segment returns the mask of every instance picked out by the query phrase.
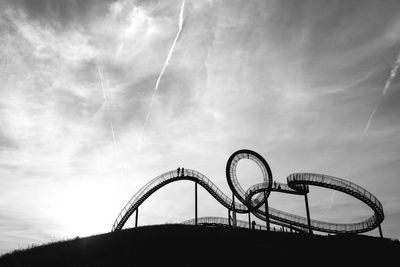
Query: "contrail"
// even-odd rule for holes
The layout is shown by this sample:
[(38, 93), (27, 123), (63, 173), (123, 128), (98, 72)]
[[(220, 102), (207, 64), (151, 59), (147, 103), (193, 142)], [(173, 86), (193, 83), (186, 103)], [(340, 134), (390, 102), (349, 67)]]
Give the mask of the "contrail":
[(108, 100), (105, 88), (103, 81), (103, 78), (102, 73), (98, 64), (96, 63), (98, 73), (102, 90), (103, 94), (105, 111), (106, 116), (112, 135), (113, 142), (114, 148), (115, 157), (118, 162), (120, 167), (121, 176), (125, 182), (126, 179), (125, 178), (124, 169), (122, 164), (116, 154), (117, 154), (117, 146), (116, 137), (113, 124), (108, 112), (108, 108), (107, 104)]
[(328, 207), (325, 211), (324, 214), (327, 214), (331, 209), (333, 205), (334, 199), (336, 194), (336, 190), (335, 192), (334, 190), (330, 197), (330, 202)]
[(105, 108), (106, 112), (106, 116), (109, 124), (110, 126), (111, 131), (114, 145), (117, 145), (114, 129), (113, 124), (108, 113), (107, 100), (108, 102), (107, 96), (104, 85), (103, 80), (103, 78), (102, 73), (98, 64), (96, 63), (97, 68), (100, 80), (100, 82), (103, 94)]
[(103, 79), (101, 71), (99, 65), (96, 63), (98, 73), (99, 77), (102, 90), (103, 94), (104, 101), (106, 104), (107, 100), (107, 97), (105, 89), (103, 82)]
[[(334, 201), (337, 191), (333, 191), (330, 196), (329, 202), (329, 206), (328, 207), (325, 211), (324, 214), (326, 214), (330, 211), (333, 206)], [(351, 164), (347, 171), (344, 177), (346, 179), (351, 175), (352, 169), (353, 168)]]
[(183, 26), (184, 16), (183, 18), (185, 4), (185, 0), (183, 0), (182, 3), (180, 11), (179, 20), (179, 26), (178, 31), (171, 47), (167, 56), (167, 58), (157, 79), (157, 80), (154, 91), (155, 91), (155, 94), (158, 90), (159, 84), (162, 77), (168, 65), (176, 46), (178, 40), (180, 36)]
[(100, 81), (100, 83), (102, 90), (103, 94), (104, 102), (107, 102), (107, 97), (105, 89), (103, 82), (103, 78), (102, 73), (98, 64), (96, 62), (96, 65)]
[(386, 82), (382, 92), (383, 95), (385, 95), (397, 73), (400, 66), (400, 51), (397, 57), (397, 58), (397, 59), (391, 70), (390, 75), (387, 81)]
[[(387, 92), (390, 87), (393, 80), (396, 76), (399, 68), (400, 66), (400, 51), (398, 55), (395, 62), (391, 69), (390, 74), (384, 86), (380, 99), (374, 107), (369, 117), (366, 125), (361, 135), (358, 140), (357, 145), (357, 150), (367, 133), (369, 129), (374, 115), (378, 109), (383, 100), (383, 99)], [(334, 198), (335, 198), (336, 192), (332, 192), (330, 199), (330, 203), (328, 207), (325, 211), (325, 213), (328, 213), (332, 207)], [(351, 176), (352, 167), (351, 165), (347, 172), (347, 177)]]
[(185, 0), (183, 0), (181, 5), (179, 17), (179, 22), (178, 31), (173, 42), (167, 55), (166, 61), (165, 62), (157, 79), (153, 94), (151, 100), (146, 118), (141, 130), (139, 137), (138, 148), (142, 147), (141, 146), (143, 134), (147, 123), (150, 117), (151, 112), (155, 96), (158, 90), (160, 82), (169, 63), (170, 59), (171, 59), (177, 43), (180, 37), (184, 24), (184, 18)]
[(390, 87), (393, 80), (396, 76), (399, 68), (400, 66), (400, 52), (397, 56), (396, 60), (392, 68), (389, 76), (382, 91), (382, 94), (380, 99), (373, 109), (368, 119), (366, 126), (363, 131), (358, 141), (358, 144), (360, 144), (368, 131), (373, 117), (382, 102), (383, 99)]
[(358, 144), (360, 144), (364, 138), (366, 134), (369, 129), (372, 119), (375, 113), (380, 105), (380, 102), (381, 104), (383, 98), (381, 97), (380, 101), (376, 104), (369, 117), (366, 125), (358, 141)]

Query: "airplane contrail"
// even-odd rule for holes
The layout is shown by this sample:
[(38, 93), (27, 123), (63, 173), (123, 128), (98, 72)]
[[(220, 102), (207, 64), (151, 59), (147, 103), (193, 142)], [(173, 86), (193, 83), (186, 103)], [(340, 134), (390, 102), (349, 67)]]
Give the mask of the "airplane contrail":
[(168, 65), (176, 46), (178, 40), (180, 36), (183, 26), (184, 16), (183, 18), (185, 4), (185, 0), (183, 0), (182, 3), (180, 11), (179, 20), (179, 26), (178, 31), (176, 35), (172, 45), (167, 56), (166, 60), (158, 77), (156, 83), (154, 91), (157, 92), (158, 90), (159, 84), (162, 77)]
[(98, 73), (99, 77), (102, 90), (103, 94), (104, 102), (107, 102), (107, 96), (105, 91), (105, 87), (104, 87), (102, 74), (100, 68), (98, 64), (96, 63)]
[(104, 85), (103, 80), (103, 78), (102, 73), (98, 64), (96, 63), (97, 68), (100, 80), (100, 82), (103, 94), (105, 108), (106, 112), (106, 116), (109, 124), (112, 135), (114, 145), (117, 145), (113, 124), (108, 113), (108, 109), (107, 104), (108, 101), (107, 96)]
[(400, 52), (397, 56), (396, 60), (392, 68), (389, 76), (382, 91), (382, 94), (380, 99), (374, 107), (368, 119), (366, 126), (363, 131), (357, 143), (361, 143), (366, 134), (369, 129), (372, 119), (377, 110), (382, 102), (383, 99), (390, 87), (393, 80), (396, 76), (399, 68), (400, 66)]
[(397, 73), (400, 66), (400, 51), (394, 64), (390, 73), (390, 75), (386, 82), (382, 92), (383, 95), (385, 95)]
[(108, 100), (105, 88), (103, 81), (103, 78), (102, 73), (98, 64), (96, 63), (98, 73), (103, 94), (104, 102), (105, 113), (112, 135), (112, 137), (114, 148), (115, 157), (118, 162), (120, 167), (121, 176), (125, 182), (126, 179), (125, 178), (124, 169), (122, 164), (118, 158), (116, 154), (117, 154), (117, 146), (116, 137), (113, 124), (108, 112), (108, 108), (107, 104)]
[[(380, 99), (374, 107), (369, 117), (366, 125), (363, 131), (358, 140), (357, 145), (357, 149), (363, 140), (369, 129), (374, 115), (382, 102), (384, 97), (386, 94), (393, 80), (396, 76), (399, 68), (400, 66), (400, 53), (399, 53), (394, 64), (391, 69), (390, 74), (386, 82), (382, 91), (382, 96), (381, 94)], [(328, 208), (325, 210), (325, 214), (329, 212), (333, 205), (333, 201), (335, 197), (336, 193), (335, 191), (331, 194), (330, 201)], [(351, 175), (352, 167), (350, 166), (346, 176), (347, 177)]]
[(167, 56), (166, 60), (163, 66), (157, 79), (151, 99), (147, 115), (146, 116), (145, 121), (142, 127), (141, 131), (139, 135), (138, 148), (140, 149), (142, 141), (144, 131), (147, 123), (150, 117), (151, 112), (155, 96), (158, 90), (160, 82), (169, 63), (171, 59), (177, 43), (180, 37), (184, 24), (184, 18), (185, 0), (183, 0), (181, 5), (179, 17), (178, 31), (176, 35), (168, 53)]
[(380, 101), (376, 104), (369, 117), (366, 125), (360, 137), (359, 138), (358, 143), (361, 143), (364, 138), (366, 134), (369, 129), (372, 119), (375, 113), (380, 105), (380, 102), (381, 104), (383, 98), (381, 97)]

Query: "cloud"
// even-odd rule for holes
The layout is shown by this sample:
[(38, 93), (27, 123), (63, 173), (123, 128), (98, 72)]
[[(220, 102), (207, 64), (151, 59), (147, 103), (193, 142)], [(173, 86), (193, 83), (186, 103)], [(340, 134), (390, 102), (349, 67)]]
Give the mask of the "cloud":
[[(237, 149), (250, 148), (266, 157), (277, 181), (284, 181), (288, 174), (298, 171), (313, 171), (343, 177), (351, 165), (353, 169), (351, 180), (377, 192), (378, 197), (389, 195), (390, 188), (397, 188), (395, 161), (397, 150), (399, 108), (396, 76), (391, 81), (390, 97), (384, 99), (361, 145), (355, 148), (377, 98), (381, 94), (398, 50), (398, 3), (389, 1), (362, 1), (321, 3), (313, 1), (294, 2), (290, 1), (186, 1), (183, 30), (158, 85), (159, 89), (153, 101), (152, 115), (146, 126), (141, 151), (137, 151), (137, 144), (157, 80), (176, 36), (182, 1), (44, 1), (1, 1), (0, 6), (0, 121), (0, 172), (3, 178), (0, 185), (2, 200), (18, 200), (21, 193), (31, 196), (32, 209), (23, 214), (14, 214), (10, 220), (28, 218), (35, 213), (54, 222), (58, 235), (93, 234), (94, 230), (78, 221), (91, 206), (105, 207), (106, 211), (95, 208), (87, 221), (95, 225), (98, 232), (108, 231), (119, 210), (134, 193), (151, 178), (179, 166), (196, 169), (210, 177), (225, 192), (229, 195), (224, 173), (227, 158)], [(168, 215), (154, 202), (143, 211), (151, 222)], [(167, 208), (180, 203), (177, 196), (160, 193), (160, 199)], [(177, 212), (183, 220), (192, 215), (189, 201)], [(76, 194), (76, 202), (70, 205), (66, 199)], [(218, 204), (209, 199), (203, 206), (210, 207)], [(381, 188), (376, 176), (389, 185)], [(53, 214), (61, 206), (68, 212)], [(279, 195), (277, 201), (285, 201), (285, 196)], [(179, 189), (186, 190), (184, 185), (177, 185)], [(372, 173), (368, 166), (377, 167)], [(40, 234), (28, 232), (32, 237)], [(4, 226), (10, 223), (4, 218)], [(45, 205), (49, 210), (38, 208)], [(104, 104), (104, 90), (107, 100)]]

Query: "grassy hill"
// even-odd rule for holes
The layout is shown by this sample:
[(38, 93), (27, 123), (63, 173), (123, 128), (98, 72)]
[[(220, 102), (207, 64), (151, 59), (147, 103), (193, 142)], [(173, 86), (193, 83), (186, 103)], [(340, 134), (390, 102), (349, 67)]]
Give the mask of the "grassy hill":
[(62, 242), (58, 242), (4, 255), (0, 259), (0, 266), (248, 266), (278, 264), (285, 266), (296, 264), (303, 266), (344, 265), (355, 264), (359, 266), (363, 264), (370, 266), (374, 264), (381, 266), (391, 263), (397, 264), (400, 253), (400, 242), (386, 239), (361, 235), (342, 235), (322, 236), (290, 233), (284, 232), (270, 232), (237, 228), (178, 225), (158, 225), (141, 227), (134, 229), (130, 229)]

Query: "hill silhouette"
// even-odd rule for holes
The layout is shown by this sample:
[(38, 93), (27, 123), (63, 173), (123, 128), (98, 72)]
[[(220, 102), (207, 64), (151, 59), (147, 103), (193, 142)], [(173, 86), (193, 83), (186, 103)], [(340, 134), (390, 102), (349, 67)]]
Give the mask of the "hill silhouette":
[(141, 227), (49, 244), (7, 254), (0, 257), (0, 266), (229, 266), (244, 266), (276, 264), (286, 266), (295, 264), (313, 266), (343, 264), (347, 266), (354, 264), (380, 265), (397, 262), (400, 251), (400, 241), (361, 235), (348, 234), (325, 236), (292, 233), (286, 232), (272, 232), (220, 226), (216, 227), (172, 224)]

